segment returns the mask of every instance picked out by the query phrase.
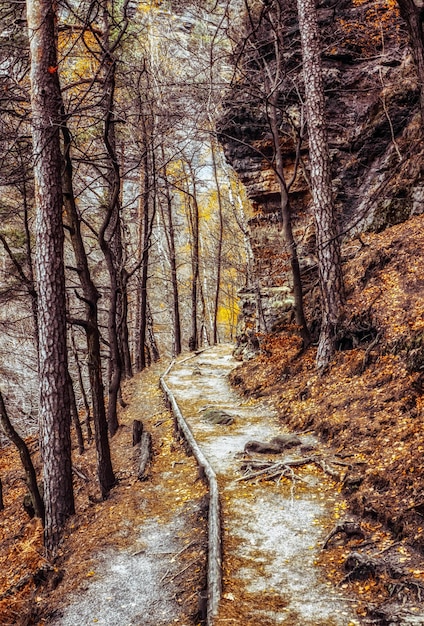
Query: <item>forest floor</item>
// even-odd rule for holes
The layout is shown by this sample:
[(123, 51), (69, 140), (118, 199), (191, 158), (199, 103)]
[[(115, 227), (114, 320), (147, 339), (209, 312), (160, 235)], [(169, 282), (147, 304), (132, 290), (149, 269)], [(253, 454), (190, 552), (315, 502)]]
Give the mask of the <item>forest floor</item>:
[[(355, 592), (363, 601), (362, 615), (370, 623), (383, 625), (411, 623), (424, 624), (423, 620), (399, 609), (399, 602), (420, 604), (424, 597), (424, 430), (424, 221), (422, 216), (416, 216), (405, 223), (389, 228), (380, 234), (367, 234), (344, 249), (344, 270), (347, 296), (346, 315), (340, 334), (339, 350), (327, 371), (319, 376), (315, 369), (315, 346), (303, 353), (296, 328), (286, 328), (262, 339), (260, 355), (233, 371), (232, 381), (241, 393), (254, 397), (271, 399), (277, 409), (281, 423), (295, 432), (312, 431), (333, 448), (339, 459), (340, 486), (351, 513), (355, 513), (365, 532), (365, 540), (344, 537), (323, 554), (327, 572), (334, 583)], [(356, 572), (347, 576), (346, 560), (353, 550), (359, 555)], [(313, 297), (308, 296), (307, 311), (313, 309)]]
[[(0, 471), (4, 487), (5, 510), (0, 513), (0, 624), (26, 626), (53, 624), (71, 626), (101, 625), (192, 626), (199, 623), (199, 593), (205, 588), (206, 530), (205, 515), (207, 511), (205, 500), (206, 489), (198, 477), (198, 470), (194, 459), (186, 456), (183, 446), (175, 442), (172, 417), (166, 407), (157, 383), (164, 365), (158, 364), (126, 383), (124, 394), (128, 406), (120, 412), (120, 427), (111, 444), (117, 484), (106, 501), (102, 503), (97, 485), (94, 443), (81, 456), (75, 448), (73, 463), (77, 472), (74, 478), (77, 515), (70, 521), (57, 561), (52, 565), (43, 558), (42, 531), (38, 520), (30, 520), (22, 506), (25, 490), (20, 462), (14, 450), (8, 446), (0, 451)], [(132, 448), (132, 424), (134, 419), (142, 420), (145, 429), (152, 434), (154, 456), (145, 481), (138, 480), (138, 448)], [(33, 439), (34, 460), (38, 462), (37, 442)]]
[[(328, 479), (319, 465), (307, 461), (313, 454), (317, 459), (326, 455), (316, 438), (306, 432), (300, 437), (292, 437), (280, 423), (276, 412), (269, 402), (241, 398), (229, 385), (228, 375), (235, 365), (230, 346), (223, 345), (206, 350), (196, 357), (176, 364), (167, 377), (167, 382), (198, 444), (216, 473), (219, 487), (222, 516), (223, 566), (223, 595), (215, 626), (239, 625), (266, 626), (281, 624), (288, 626), (359, 626), (359, 620), (355, 612), (355, 600), (325, 580), (318, 562), (325, 538), (338, 520), (344, 504), (333, 481)], [(263, 468), (268, 462), (276, 473), (275, 480), (267, 480)], [(276, 437), (285, 445), (274, 453), (267, 443)], [(261, 452), (251, 449), (253, 442), (265, 442)]]

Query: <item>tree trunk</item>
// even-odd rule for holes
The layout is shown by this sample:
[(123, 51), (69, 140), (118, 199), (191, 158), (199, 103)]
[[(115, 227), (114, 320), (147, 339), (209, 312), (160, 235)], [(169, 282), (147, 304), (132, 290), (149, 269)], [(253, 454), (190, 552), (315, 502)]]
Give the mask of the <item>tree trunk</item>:
[(157, 343), (154, 333), (154, 325), (153, 318), (149, 301), (147, 303), (147, 330), (148, 342), (151, 354), (152, 361), (155, 363), (159, 361), (160, 357), (159, 349)]
[(104, 120), (103, 133), (103, 140), (106, 151), (105, 163), (106, 167), (106, 212), (98, 236), (99, 245), (104, 255), (110, 282), (108, 317), (109, 361), (108, 426), (111, 437), (115, 434), (119, 426), (117, 411), (117, 407), (122, 375), (122, 354), (119, 343), (118, 326), (118, 318), (122, 311), (122, 304), (120, 300), (123, 294), (121, 277), (120, 273), (123, 268), (122, 259), (121, 225), (120, 206), (121, 184), (120, 168), (117, 157), (115, 127), (115, 83), (116, 61), (112, 53), (110, 45), (110, 27), (109, 4), (108, 0), (103, 0), (101, 4), (102, 18), (102, 47), (103, 57), (102, 61), (103, 99), (102, 103)]
[(325, 106), (322, 76), (321, 53), (316, 11), (315, 0), (297, 0), (300, 27), (307, 113), (313, 205), (316, 229), (318, 265), (321, 297), (322, 321), (316, 363), (319, 370), (326, 367), (331, 359), (335, 349), (335, 341), (344, 303), (344, 290), (341, 263), (340, 248), (334, 213), (331, 180), (331, 167), (327, 139), (327, 131), (325, 117)]
[[(165, 166), (164, 176), (166, 204), (167, 225), (163, 217), (164, 225), (169, 252), (169, 258), (171, 273), (172, 295), (173, 329), (174, 327), (174, 353), (177, 357), (181, 352), (182, 348), (181, 337), (181, 325), (179, 305), (179, 292), (178, 287), (177, 264), (175, 240), (175, 234), (172, 211), (172, 201), (168, 178), (167, 177), (166, 167)], [(164, 161), (164, 152), (162, 147), (162, 157)]]
[(138, 472), (138, 478), (141, 482), (146, 479), (146, 470), (148, 465), (151, 460), (152, 456), (152, 435), (148, 432), (144, 431), (141, 436), (140, 445), (140, 454)]
[(197, 350), (199, 345), (198, 328), (198, 298), (199, 276), (199, 254), (200, 250), (199, 231), (199, 208), (197, 200), (195, 179), (192, 171), (191, 176), (193, 187), (193, 193), (188, 193), (188, 208), (192, 237), (192, 274), (191, 297), (191, 335), (189, 341), (189, 349), (193, 351)]
[(27, 0), (27, 13), (31, 59), (31, 90), (32, 124), (37, 215), (36, 224), (36, 264), (38, 283), (38, 307), (40, 363), (40, 435), (42, 455), (44, 466), (44, 490), (46, 509), (45, 542), (48, 553), (55, 553), (67, 518), (74, 513), (71, 452), (70, 417), (67, 388), (68, 382), (67, 357), (65, 281), (63, 256), (62, 191), (61, 170), (63, 161), (60, 148), (61, 95), (57, 69), (57, 39), (55, 29), (56, 16), (52, 0)]
[[(63, 185), (65, 214), (69, 222), (68, 226), (76, 262), (78, 275), (82, 289), (86, 313), (84, 328), (86, 335), (88, 357), (87, 358), (91, 395), (97, 457), (97, 470), (102, 496), (106, 497), (115, 482), (115, 477), (113, 471), (107, 429), (107, 421), (104, 400), (104, 389), (102, 371), (100, 333), (98, 321), (98, 307), (99, 293), (91, 278), (87, 255), (85, 249), (81, 231), (81, 226), (74, 195), (73, 186), (73, 170), (70, 152), (71, 144), (71, 137), (67, 126), (63, 122), (62, 127), (65, 149), (65, 165), (63, 173)], [(91, 437), (90, 415), (87, 411), (87, 434), (90, 441)], [(76, 347), (73, 342), (76, 361), (77, 357)], [(83, 387), (82, 378), (79, 384)]]
[(280, 190), (280, 217), (282, 222), (284, 239), (288, 248), (293, 282), (293, 290), (295, 305), (295, 317), (296, 323), (300, 328), (300, 333), (305, 347), (310, 344), (311, 339), (304, 312), (303, 301), (303, 292), (297, 248), (293, 232), (292, 225), (289, 197), (285, 177), (282, 152), (280, 142), (277, 119), (278, 91), (277, 89), (271, 94), (270, 101), (269, 120), (273, 138), (275, 157), (275, 168), (279, 182)]
[(74, 425), (76, 435), (78, 444), (79, 454), (84, 454), (84, 440), (80, 421), (78, 411), (75, 394), (75, 393), (72, 379), (68, 371), (68, 383), (69, 401), (72, 421)]
[(128, 291), (127, 289), (129, 276), (127, 270), (122, 266), (121, 273), (121, 285), (118, 316), (118, 323), (117, 325), (120, 349), (122, 357), (122, 366), (123, 376), (128, 379), (133, 377), (133, 372), (131, 359), (129, 333), (128, 322)]
[[(109, 276), (110, 284), (108, 315), (109, 365), (108, 413), (107, 423), (108, 422), (109, 433), (113, 436), (116, 432), (119, 426), (117, 414), (117, 404), (122, 375), (122, 364), (119, 346), (117, 325), (119, 281), (115, 265), (115, 261), (110, 241), (107, 237), (106, 232), (112, 222), (111, 231), (115, 230), (118, 226), (118, 218), (116, 214), (116, 204), (119, 191), (119, 180), (115, 174), (113, 177), (113, 188), (109, 202), (110, 203), (98, 237), (100, 247), (104, 255)], [(107, 130), (105, 130), (105, 138), (107, 134)]]
[(139, 420), (134, 420), (133, 422), (132, 441), (132, 445), (133, 447), (140, 443), (142, 434), (143, 432), (143, 423)]
[(151, 222), (150, 217), (150, 174), (151, 172), (149, 154), (149, 144), (148, 140), (146, 122), (144, 114), (142, 114), (143, 141), (144, 147), (142, 180), (142, 193), (139, 212), (141, 227), (139, 240), (141, 253), (141, 272), (139, 288), (139, 294), (140, 302), (138, 352), (138, 368), (140, 372), (146, 368), (146, 345), (147, 323), (147, 293), (148, 271), (150, 240), (151, 231), (150, 226)]
[(418, 82), (420, 94), (420, 108), (422, 124), (424, 127), (424, 33), (423, 29), (424, 15), (424, 9), (421, 1), (415, 0), (397, 0), (400, 10), (401, 15), (407, 24), (411, 42), (413, 54), (418, 76)]
[(213, 140), (211, 142), (211, 151), (213, 171), (217, 194), (218, 204), (219, 229), (218, 236), (218, 241), (216, 261), (216, 282), (214, 302), (213, 321), (213, 345), (218, 344), (218, 323), (219, 301), (221, 285), (222, 250), (223, 244), (223, 233), (224, 229), (223, 218), (223, 206), (222, 197), (218, 175), (215, 148)]
[(79, 361), (78, 351), (75, 340), (73, 329), (71, 325), (71, 340), (72, 350), (74, 358), (77, 371), (78, 381), (82, 399), (84, 404), (85, 414), (85, 424), (86, 428), (87, 440), (89, 444), (92, 442), (91, 415), (91, 410), (84, 384), (80, 360)]
[[(35, 516), (41, 518), (44, 524), (45, 516), (45, 509), (43, 500), (38, 487), (36, 474), (28, 448), (25, 442), (16, 431), (9, 419), (3, 397), (0, 391), (0, 423), (5, 434), (12, 443), (17, 447), (25, 472), (27, 484), (34, 510)], [(0, 498), (2, 504), (2, 498)]]

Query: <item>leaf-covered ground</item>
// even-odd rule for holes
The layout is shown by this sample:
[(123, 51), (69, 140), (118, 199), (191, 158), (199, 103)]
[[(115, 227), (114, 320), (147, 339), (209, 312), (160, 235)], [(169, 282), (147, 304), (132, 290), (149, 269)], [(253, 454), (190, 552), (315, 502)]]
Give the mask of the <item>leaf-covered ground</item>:
[[(386, 529), (390, 532), (390, 542), (396, 541), (405, 552), (412, 546), (420, 554), (424, 554), (424, 440), (423, 417), (424, 357), (424, 221), (421, 215), (378, 234), (367, 234), (344, 250), (347, 303), (344, 323), (340, 335), (340, 348), (327, 372), (319, 377), (314, 367), (315, 349), (312, 345), (303, 355), (295, 328), (262, 339), (261, 353), (257, 358), (244, 364), (233, 373), (233, 383), (246, 394), (271, 397), (278, 408), (282, 422), (297, 431), (313, 430), (321, 435), (333, 448), (344, 462), (342, 487), (353, 512), (364, 516), (370, 532), (386, 537)], [(374, 581), (357, 588), (371, 600), (382, 599), (385, 591)], [(421, 586), (424, 582), (424, 564), (404, 558), (410, 565), (411, 575)], [(344, 574), (335, 572), (334, 577), (340, 582)], [(343, 561), (343, 553), (332, 559)]]
[[(142, 558), (143, 550), (150, 559), (153, 552), (160, 553), (163, 547), (149, 547), (150, 535), (142, 536), (139, 529), (148, 527), (151, 520), (159, 518), (164, 526), (179, 518), (182, 524), (176, 524), (174, 547), (155, 559), (162, 559), (165, 568), (151, 593), (160, 602), (162, 596), (170, 596), (176, 608), (171, 624), (188, 626), (198, 623), (198, 594), (205, 584), (205, 508), (203, 500), (206, 491), (201, 481), (197, 480), (197, 467), (193, 458), (188, 458), (173, 436), (173, 422), (158, 388), (158, 379), (162, 366), (158, 366), (136, 377), (126, 385), (125, 399), (130, 401), (127, 408), (121, 411), (121, 427), (112, 441), (113, 462), (118, 482), (107, 501), (101, 503), (96, 481), (94, 444), (81, 456), (74, 449), (73, 464), (79, 473), (74, 480), (77, 514), (69, 523), (57, 562), (50, 564), (43, 557), (42, 530), (38, 521), (29, 519), (22, 506), (25, 490), (21, 466), (14, 450), (9, 447), (0, 450), (0, 471), (4, 488), (5, 510), (0, 513), (0, 625), (41, 626), (60, 616), (76, 592), (81, 594), (107, 572), (102, 555), (107, 554), (110, 562), (114, 551), (121, 556), (128, 552), (132, 560)], [(132, 422), (140, 418), (153, 437), (154, 460), (150, 467), (148, 480), (141, 482), (137, 479), (137, 454), (132, 445)], [(98, 598), (98, 603), (110, 602), (110, 623), (119, 623), (119, 606), (113, 606), (113, 595), (119, 600), (119, 588), (103, 589)], [(93, 603), (90, 623), (99, 623), (100, 606)], [(154, 625), (160, 623), (158, 615), (149, 615), (145, 612), (143, 623)]]

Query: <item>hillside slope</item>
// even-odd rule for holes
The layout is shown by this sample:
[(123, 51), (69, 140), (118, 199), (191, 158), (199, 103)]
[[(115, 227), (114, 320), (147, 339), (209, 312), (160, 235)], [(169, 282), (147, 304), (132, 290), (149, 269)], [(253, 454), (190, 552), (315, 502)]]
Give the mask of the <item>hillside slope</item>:
[[(367, 234), (347, 244), (344, 250), (344, 271), (347, 289), (347, 303), (339, 348), (331, 365), (321, 377), (315, 372), (315, 350), (313, 346), (302, 354), (296, 328), (292, 327), (262, 338), (260, 355), (242, 365), (232, 374), (233, 383), (246, 394), (270, 397), (279, 409), (281, 422), (298, 431), (314, 430), (332, 446), (340, 459), (342, 489), (348, 500), (352, 513), (357, 513), (368, 523), (389, 532), (391, 539), (424, 554), (424, 434), (423, 430), (424, 336), (424, 217), (416, 216), (402, 224), (393, 226), (378, 234)], [(308, 302), (309, 311), (315, 308), (313, 293)], [(417, 569), (417, 581), (422, 578), (423, 570)]]

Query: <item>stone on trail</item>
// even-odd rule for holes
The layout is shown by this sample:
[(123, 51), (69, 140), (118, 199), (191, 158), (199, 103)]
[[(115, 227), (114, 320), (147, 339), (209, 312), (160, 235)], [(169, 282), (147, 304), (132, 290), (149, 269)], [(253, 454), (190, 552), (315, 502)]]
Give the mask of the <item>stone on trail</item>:
[(301, 439), (296, 435), (286, 434), (288, 435), (280, 435), (274, 438), (269, 442), (262, 442), (254, 440), (249, 441), (245, 444), (244, 451), (248, 453), (254, 452), (264, 454), (278, 454), (285, 450), (295, 447), (300, 446), (302, 443)]
[(221, 425), (229, 425), (234, 423), (234, 418), (230, 415), (224, 411), (217, 409), (207, 409), (203, 414), (202, 418), (212, 424)]

